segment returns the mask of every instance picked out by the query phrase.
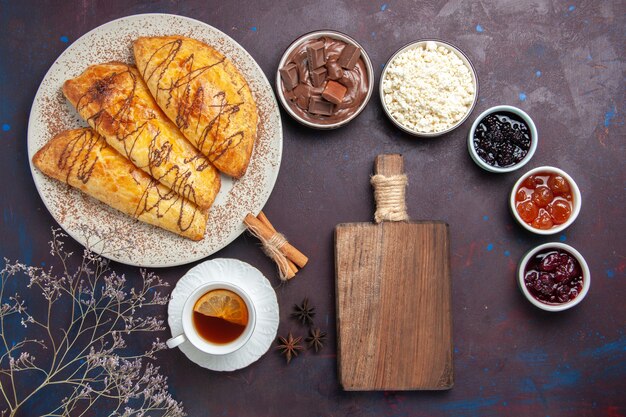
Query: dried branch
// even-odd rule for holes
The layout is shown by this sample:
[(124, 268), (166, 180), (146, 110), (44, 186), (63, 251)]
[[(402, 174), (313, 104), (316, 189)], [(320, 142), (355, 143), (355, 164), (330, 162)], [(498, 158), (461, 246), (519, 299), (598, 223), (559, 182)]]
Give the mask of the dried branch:
[[(127, 346), (126, 338), (133, 334), (157, 332), (164, 330), (164, 321), (148, 312), (150, 307), (168, 304), (168, 296), (161, 292), (169, 285), (153, 273), (141, 269), (137, 287), (130, 287), (125, 277), (111, 270), (107, 260), (86, 249), (76, 267), (72, 268), (73, 254), (64, 250), (63, 239), (67, 236), (53, 228), (50, 252), (60, 266), (58, 271), (6, 261), (0, 274), (0, 417), (17, 415), (20, 410), (31, 407), (37, 397), (49, 390), (67, 393), (65, 397), (57, 393), (58, 403), (44, 415), (55, 416), (83, 416), (93, 412), (94, 408), (110, 407), (110, 416), (185, 416), (181, 403), (175, 401), (168, 392), (167, 380), (151, 362), (157, 353), (166, 347), (157, 337), (148, 350), (134, 355)], [(43, 300), (32, 312), (17, 292), (7, 297), (8, 289), (19, 284), (18, 280), (10, 281), (18, 275), (26, 275), (29, 279), (26, 290), (30, 292), (29, 297), (39, 294)], [(15, 341), (14, 332), (23, 325), (29, 335), (21, 341)]]

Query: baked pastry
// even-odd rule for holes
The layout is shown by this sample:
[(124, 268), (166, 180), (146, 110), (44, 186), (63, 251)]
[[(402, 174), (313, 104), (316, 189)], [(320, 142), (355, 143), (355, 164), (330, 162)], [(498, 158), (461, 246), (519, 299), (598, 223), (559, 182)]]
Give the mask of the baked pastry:
[(32, 157), (34, 165), (45, 174), (79, 189), (102, 202), (139, 220), (165, 229), (193, 240), (200, 240), (204, 237), (207, 220), (207, 210), (200, 210), (197, 206), (161, 184), (138, 168), (107, 144), (105, 140), (90, 128), (82, 128), (62, 132), (54, 137)]
[(123, 63), (112, 62), (88, 67), (81, 75), (64, 83), (63, 93), (92, 128), (105, 138), (108, 144), (138, 167), (169, 188), (202, 208), (207, 208), (211, 206), (220, 188), (220, 174), (184, 137), (172, 122), (167, 118), (156, 104), (136, 68)]
[(257, 107), (249, 87), (245, 79), (233, 63), (213, 48), (199, 41), (181, 36), (166, 36), (164, 37), (145, 37), (137, 39), (133, 45), (136, 64), (147, 85), (159, 106), (191, 142), (223, 173), (238, 178), (244, 174), (248, 166), (256, 137), (258, 120)]

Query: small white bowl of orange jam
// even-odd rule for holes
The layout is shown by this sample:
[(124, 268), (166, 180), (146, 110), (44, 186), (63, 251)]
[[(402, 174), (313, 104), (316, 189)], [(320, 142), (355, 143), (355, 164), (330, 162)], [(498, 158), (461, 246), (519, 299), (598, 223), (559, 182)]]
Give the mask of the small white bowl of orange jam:
[(581, 193), (576, 183), (571, 176), (559, 168), (548, 166), (541, 166), (527, 172), (519, 178), (512, 189), (510, 197), (510, 208), (513, 215), (520, 225), (531, 232), (542, 235), (549, 235), (557, 233), (567, 228), (576, 220), (581, 208)]

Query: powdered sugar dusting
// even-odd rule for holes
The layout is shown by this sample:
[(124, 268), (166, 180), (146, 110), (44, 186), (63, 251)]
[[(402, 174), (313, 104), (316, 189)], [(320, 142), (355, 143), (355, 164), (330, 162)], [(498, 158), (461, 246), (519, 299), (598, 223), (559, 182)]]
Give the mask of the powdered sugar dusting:
[(278, 175), (282, 153), (282, 129), (280, 115), (272, 89), (265, 76), (252, 57), (238, 44), (224, 33), (204, 23), (181, 16), (158, 14), (146, 14), (127, 17), (110, 22), (91, 31), (72, 44), (55, 62), (44, 79), (35, 98), (29, 121), (28, 148), (30, 159), (54, 135), (64, 130), (86, 125), (62, 95), (61, 88), (66, 80), (77, 76), (90, 65), (113, 61), (133, 63), (132, 41), (141, 36), (182, 35), (200, 40), (217, 49), (234, 63), (246, 79), (256, 100), (259, 113), (258, 136), (247, 172), (239, 181), (222, 175), (222, 187), (210, 211), (205, 238), (199, 242), (194, 242), (153, 226), (135, 220), (62, 183), (47, 177), (31, 165), (31, 170), (38, 190), (49, 211), (69, 235), (110, 259), (128, 264), (149, 267), (173, 266), (192, 262), (210, 255), (226, 246), (244, 231), (243, 219), (248, 212), (258, 213), (268, 199)]

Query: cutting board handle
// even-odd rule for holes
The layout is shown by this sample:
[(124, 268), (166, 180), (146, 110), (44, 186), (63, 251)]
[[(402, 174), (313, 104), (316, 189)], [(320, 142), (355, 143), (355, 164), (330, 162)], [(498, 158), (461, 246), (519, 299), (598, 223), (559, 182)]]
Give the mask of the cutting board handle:
[(371, 178), (371, 182), (374, 188), (374, 193), (376, 204), (375, 220), (378, 224), (383, 221), (405, 221), (409, 220), (407, 212), (405, 193), (407, 182), (407, 178), (404, 172), (404, 164), (402, 155), (398, 154), (385, 154), (377, 156), (375, 160), (374, 173), (375, 175)]

